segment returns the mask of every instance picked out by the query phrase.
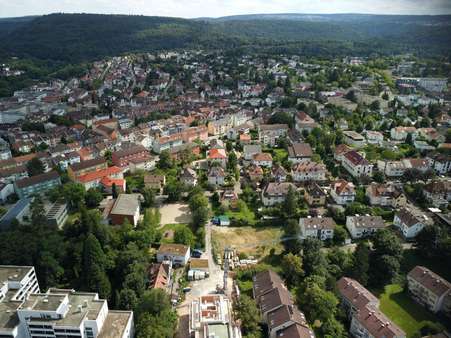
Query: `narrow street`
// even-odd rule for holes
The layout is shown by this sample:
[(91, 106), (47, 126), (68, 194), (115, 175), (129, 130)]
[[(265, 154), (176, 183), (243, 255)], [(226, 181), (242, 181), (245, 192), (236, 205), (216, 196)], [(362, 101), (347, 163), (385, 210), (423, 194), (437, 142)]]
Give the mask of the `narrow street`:
[[(211, 231), (212, 223), (208, 223), (205, 227), (205, 251), (201, 258), (208, 259), (209, 265), (209, 277), (203, 280), (194, 281), (190, 283), (191, 291), (187, 293), (184, 301), (177, 308), (177, 313), (179, 317), (179, 328), (177, 338), (182, 338), (189, 337), (189, 307), (192, 301), (198, 297), (210, 294), (215, 294), (217, 285), (223, 286), (223, 278), (224, 274), (220, 266), (215, 263), (212, 250)], [(228, 289), (226, 293), (228, 296), (230, 293), (232, 280), (229, 276), (228, 283)]]

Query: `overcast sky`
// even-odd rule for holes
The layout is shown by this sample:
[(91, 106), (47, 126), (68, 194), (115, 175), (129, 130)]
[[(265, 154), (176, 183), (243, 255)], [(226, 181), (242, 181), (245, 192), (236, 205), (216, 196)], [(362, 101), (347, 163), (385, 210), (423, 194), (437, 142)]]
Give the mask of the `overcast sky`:
[(276, 13), (361, 13), (384, 14), (451, 14), (451, 0), (0, 0), (0, 17), (9, 17), (52, 13), (56, 12), (79, 13), (131, 14), (169, 16), (190, 18), (197, 17), (216, 17), (241, 14)]

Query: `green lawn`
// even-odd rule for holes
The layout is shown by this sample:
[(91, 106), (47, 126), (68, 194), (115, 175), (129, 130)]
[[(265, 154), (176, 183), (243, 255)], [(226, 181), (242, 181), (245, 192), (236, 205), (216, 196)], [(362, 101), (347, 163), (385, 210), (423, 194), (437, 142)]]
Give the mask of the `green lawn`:
[(412, 337), (413, 334), (423, 327), (426, 321), (437, 322), (437, 320), (434, 315), (418, 304), (413, 301), (407, 293), (403, 291), (402, 286), (398, 284), (392, 284), (386, 286), (383, 293), (379, 294), (378, 295), (380, 302), (380, 310), (388, 317), (392, 320), (402, 329), (406, 332), (407, 338)]
[(185, 227), (189, 227), (188, 226), (187, 224), (180, 223), (182, 224), (168, 224), (159, 229), (159, 232), (160, 230), (162, 235), (161, 242), (161, 243), (170, 244), (174, 242), (172, 236), (164, 236), (165, 233), (170, 231), (174, 232), (178, 229)]
[(273, 150), (272, 148), (273, 156), (273, 160), (278, 162), (281, 163), (286, 159), (288, 158), (288, 152), (284, 149), (280, 149), (274, 148)]
[(235, 211), (229, 210), (225, 212), (225, 215), (229, 217), (231, 219), (233, 218), (237, 220), (243, 220), (247, 221), (249, 225), (255, 225), (256, 219), (255, 220), (255, 215), (253, 211), (246, 207), (239, 211)]

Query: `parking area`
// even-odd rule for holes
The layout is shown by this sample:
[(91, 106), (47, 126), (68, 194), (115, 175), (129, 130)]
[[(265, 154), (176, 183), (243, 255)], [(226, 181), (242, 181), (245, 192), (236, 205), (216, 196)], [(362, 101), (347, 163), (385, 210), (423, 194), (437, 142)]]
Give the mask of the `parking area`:
[(167, 224), (171, 224), (190, 223), (191, 221), (191, 216), (189, 208), (187, 204), (175, 203), (173, 204), (167, 204), (162, 206), (159, 210), (161, 214), (161, 227)]

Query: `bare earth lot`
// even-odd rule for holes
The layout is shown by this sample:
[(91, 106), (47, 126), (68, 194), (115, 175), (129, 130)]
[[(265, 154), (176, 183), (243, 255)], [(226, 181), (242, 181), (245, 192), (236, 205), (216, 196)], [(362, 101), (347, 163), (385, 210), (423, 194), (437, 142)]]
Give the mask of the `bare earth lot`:
[(190, 223), (191, 221), (191, 217), (189, 208), (187, 204), (176, 203), (172, 204), (163, 205), (159, 210), (161, 214), (161, 225), (163, 226), (167, 224), (171, 224)]
[(246, 227), (220, 227), (214, 226), (212, 229), (212, 241), (215, 252), (222, 253), (225, 247), (235, 248), (239, 253), (243, 253), (257, 257), (262, 257), (268, 254), (273, 247), (276, 250), (276, 254), (282, 250), (282, 245), (278, 241), (282, 236), (282, 228), (276, 227), (264, 227), (260, 228)]

